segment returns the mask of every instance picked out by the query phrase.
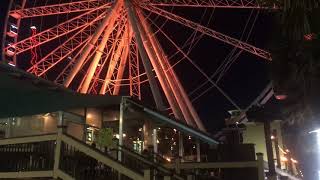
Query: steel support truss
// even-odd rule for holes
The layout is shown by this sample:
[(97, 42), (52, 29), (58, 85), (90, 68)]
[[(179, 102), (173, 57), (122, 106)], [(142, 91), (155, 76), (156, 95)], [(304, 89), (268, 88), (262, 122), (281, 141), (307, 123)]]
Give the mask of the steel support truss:
[(104, 0), (105, 1), (97, 0), (83, 0), (85, 1), (80, 1), (76, 2), (66, 3), (51, 5), (43, 6), (13, 10), (9, 12), (9, 15), (18, 18), (29, 18), (41, 16), (45, 16), (62, 14), (69, 13), (85, 11), (89, 11), (98, 8), (102, 6), (109, 7), (111, 6), (111, 3)]
[(174, 7), (172, 6), (189, 7), (194, 7), (213, 8), (250, 8), (254, 9), (269, 8), (276, 8), (274, 7), (268, 7), (261, 5), (256, 1), (258, 0), (165, 0), (167, 1), (159, 0), (150, 0), (146, 2), (145, 3), (149, 5), (162, 6), (167, 6)]
[[(17, 55), (21, 53), (31, 49), (32, 48), (34, 48), (33, 41), (34, 40), (38, 41), (37, 46), (38, 46), (57, 38), (65, 35), (76, 30), (78, 30), (90, 23), (98, 16), (105, 12), (107, 5), (105, 5), (75, 17), (67, 21), (39, 33), (34, 36), (30, 37), (11, 45), (11, 47), (15, 48), (15, 54)], [(6, 47), (5, 50), (6, 52), (10, 47)]]

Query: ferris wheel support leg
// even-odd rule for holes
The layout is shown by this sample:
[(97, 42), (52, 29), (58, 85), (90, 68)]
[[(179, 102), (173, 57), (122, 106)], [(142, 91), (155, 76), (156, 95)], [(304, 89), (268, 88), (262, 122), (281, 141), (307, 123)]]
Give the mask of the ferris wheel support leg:
[(129, 0), (125, 0), (125, 5), (128, 11), (128, 15), (130, 24), (133, 29), (136, 41), (142, 60), (143, 65), (145, 69), (147, 75), (154, 100), (156, 105), (159, 110), (164, 110), (165, 108), (159, 89), (159, 88), (155, 79), (155, 75), (152, 70), (152, 66), (150, 62), (150, 60), (145, 49), (144, 48), (143, 42), (140, 36), (139, 35), (139, 29), (137, 25), (137, 19), (131, 3)]
[(97, 29), (95, 33), (90, 40), (90, 41), (79, 58), (77, 60), (71, 72), (66, 79), (64, 83), (64, 86), (68, 87), (71, 83), (74, 78), (79, 71), (82, 66), (84, 61), (88, 56), (90, 52), (94, 47), (95, 42), (96, 43), (108, 24), (109, 24), (109, 22), (116, 18), (117, 11), (120, 9), (122, 3), (121, 2), (123, 1), (116, 1), (116, 2), (110, 10), (110, 12), (106, 14), (106, 16), (101, 23)]
[(205, 130), (200, 120), (196, 117), (192, 116), (192, 112), (190, 115), (191, 109), (194, 107), (189, 107), (187, 102), (186, 104), (186, 102), (188, 97), (183, 96), (184, 91), (182, 87), (183, 86), (179, 86), (180, 82), (174, 75), (173, 69), (171, 68), (170, 67), (169, 61), (166, 59), (165, 54), (162, 48), (159, 43), (156, 39), (151, 33), (150, 26), (148, 25), (146, 20), (140, 12), (138, 15), (143, 26), (150, 40), (152, 46), (158, 58), (163, 71), (166, 78), (172, 91), (178, 105), (182, 112), (184, 119), (191, 125), (197, 125), (201, 130)]
[(112, 33), (114, 24), (115, 24), (116, 18), (117, 17), (113, 17), (108, 24), (108, 25), (105, 31), (102, 39), (99, 45), (95, 55), (87, 71), (84, 83), (83, 83), (81, 88), (80, 91), (82, 93), (87, 93), (90, 83), (97, 68), (99, 62), (103, 53), (105, 47), (109, 38), (111, 33)]

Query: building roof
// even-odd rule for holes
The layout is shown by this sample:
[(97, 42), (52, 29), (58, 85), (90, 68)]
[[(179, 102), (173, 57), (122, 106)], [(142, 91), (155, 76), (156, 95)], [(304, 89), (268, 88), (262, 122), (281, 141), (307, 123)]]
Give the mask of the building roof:
[(31, 115), (68, 109), (74, 108), (87, 107), (107, 106), (120, 104), (122, 96), (117, 96), (87, 95), (74, 92), (68, 89), (41, 78), (37, 77), (9, 65), (0, 63), (0, 109), (0, 118), (18, 116)]

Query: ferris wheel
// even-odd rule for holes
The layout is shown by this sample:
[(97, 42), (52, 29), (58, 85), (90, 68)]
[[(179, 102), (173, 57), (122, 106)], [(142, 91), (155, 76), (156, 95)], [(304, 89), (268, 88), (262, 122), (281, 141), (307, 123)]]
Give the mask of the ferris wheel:
[[(224, 46), (253, 54), (264, 60), (271, 60), (270, 53), (254, 46), (241, 39), (237, 39), (215, 30), (208, 25), (213, 16), (214, 10), (219, 8), (238, 9), (264, 9), (263, 5), (259, 4), (254, 0), (123, 0), (12, 0), (8, 12), (4, 36), (2, 57), (11, 65), (20, 67), (37, 76), (51, 80), (82, 93), (118, 95), (126, 93), (139, 99), (143, 99), (142, 86), (148, 86), (152, 93), (153, 98), (158, 109), (163, 110), (169, 109), (177, 119), (185, 120), (187, 124), (205, 130), (203, 125), (188, 95), (174, 70), (175, 66), (183, 60), (189, 61), (204, 76), (208, 83), (214, 87), (237, 108), (239, 108), (232, 100), (217, 84), (210, 76), (203, 72), (199, 66), (189, 57), (189, 53), (202, 36), (224, 42)], [(183, 46), (174, 40), (175, 34), (171, 34), (165, 31), (171, 23), (175, 23), (192, 32), (185, 39)], [(205, 22), (200, 23), (189, 18), (192, 11), (200, 8), (212, 12), (202, 16)], [(163, 43), (162, 39), (166, 39), (170, 45)], [(226, 64), (223, 68), (227, 68), (231, 64)]]

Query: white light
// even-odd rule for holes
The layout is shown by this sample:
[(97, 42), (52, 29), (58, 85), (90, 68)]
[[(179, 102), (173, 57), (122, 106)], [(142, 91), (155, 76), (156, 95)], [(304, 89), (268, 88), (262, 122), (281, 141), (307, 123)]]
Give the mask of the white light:
[(298, 164), (298, 161), (292, 158), (291, 157), (291, 161), (296, 164), (297, 162)]
[(11, 26), (10, 24), (11, 28), (17, 29), (19, 28), (15, 25), (11, 24)]
[(15, 64), (14, 64), (10, 62), (9, 61), (8, 65), (15, 67)]
[[(310, 131), (309, 134), (314, 133), (316, 133), (317, 138), (318, 150), (319, 152), (320, 150), (320, 129), (315, 129), (317, 130)], [(318, 171), (318, 176), (320, 180), (320, 171)]]
[(36, 26), (32, 26), (29, 28), (33, 29), (37, 29)]
[(320, 131), (320, 129), (315, 129), (317, 130), (310, 131), (309, 134), (314, 133), (319, 133)]

